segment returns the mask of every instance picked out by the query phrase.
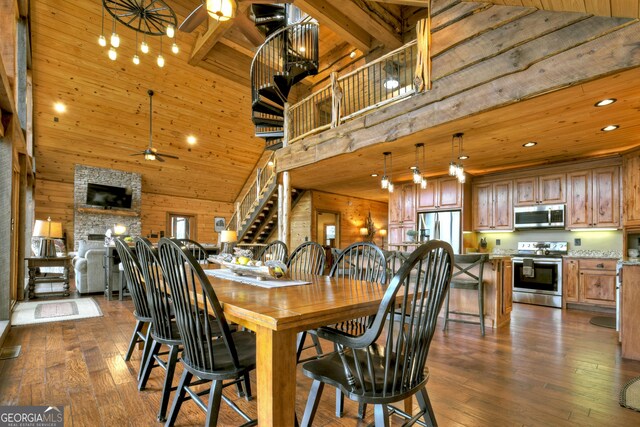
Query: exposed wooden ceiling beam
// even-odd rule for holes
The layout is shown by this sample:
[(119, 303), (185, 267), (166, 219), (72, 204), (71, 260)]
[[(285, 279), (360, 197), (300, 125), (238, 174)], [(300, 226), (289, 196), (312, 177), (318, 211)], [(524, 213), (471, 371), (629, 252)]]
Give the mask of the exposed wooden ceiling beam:
[(369, 1), (391, 4), (406, 6), (423, 7), (428, 7), (429, 1), (430, 0), (371, 0)]
[(239, 29), (249, 42), (250, 42), (255, 46), (259, 46), (263, 44), (265, 40), (264, 34), (258, 29), (253, 21), (245, 14), (239, 14), (235, 19), (235, 26)]
[(346, 16), (343, 12), (327, 2), (323, 0), (294, 0), (294, 4), (302, 10), (317, 20), (320, 24), (325, 25), (345, 40), (357, 48), (364, 52), (368, 52), (371, 48), (371, 37), (369, 33), (356, 24), (353, 20)]
[[(371, 6), (362, 0), (328, 0), (328, 2), (348, 16), (367, 32), (375, 39), (383, 43), (385, 47), (395, 49), (403, 45), (400, 34), (402, 26), (400, 22), (378, 5), (374, 3)], [(388, 22), (387, 22), (380, 17), (384, 15)]]
[(222, 39), (220, 39), (219, 43), (223, 44), (248, 57), (253, 58), (256, 50), (256, 46), (245, 37), (240, 31), (237, 27), (234, 27), (227, 31)]
[[(188, 61), (189, 65), (198, 65), (207, 55), (229, 29), (234, 25), (237, 18), (222, 22), (209, 18), (208, 27), (207, 31), (195, 40), (191, 55)], [(237, 16), (245, 15), (250, 3), (239, 3), (237, 11)]]

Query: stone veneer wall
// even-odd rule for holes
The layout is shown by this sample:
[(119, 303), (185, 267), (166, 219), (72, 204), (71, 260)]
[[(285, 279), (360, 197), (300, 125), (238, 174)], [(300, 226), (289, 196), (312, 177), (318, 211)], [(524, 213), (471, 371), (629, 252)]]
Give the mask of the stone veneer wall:
[[(107, 229), (113, 229), (115, 224), (121, 224), (127, 226), (127, 234), (134, 236), (141, 236), (141, 174), (81, 165), (75, 165), (74, 186), (74, 250), (78, 249), (79, 241), (87, 238), (89, 234), (104, 234)], [(91, 183), (132, 188), (132, 206), (130, 210), (136, 214), (135, 216), (118, 215), (106, 210), (101, 214), (94, 213), (78, 212), (78, 208), (84, 207), (97, 208), (86, 205), (87, 183)]]

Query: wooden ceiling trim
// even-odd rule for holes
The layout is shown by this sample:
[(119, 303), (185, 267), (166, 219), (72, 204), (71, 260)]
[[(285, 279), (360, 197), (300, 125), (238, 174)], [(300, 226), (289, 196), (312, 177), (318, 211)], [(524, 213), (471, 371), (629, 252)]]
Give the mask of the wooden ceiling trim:
[(318, 21), (321, 25), (325, 25), (352, 45), (364, 52), (368, 52), (371, 47), (371, 36), (346, 15), (324, 0), (295, 0), (294, 4), (306, 13), (310, 15)]
[[(485, 77), (494, 74), (495, 80), (485, 79), (483, 84), (476, 74), (473, 88), (467, 80), (452, 78), (434, 81), (434, 90), (373, 113), (349, 123), (278, 151), (278, 166), (280, 170), (287, 170), (342, 153), (355, 151), (360, 148), (385, 141), (391, 141), (423, 129), (512, 103), (545, 92), (601, 76), (620, 69), (636, 66), (640, 63), (640, 58), (628, 50), (633, 31), (638, 31), (639, 25), (635, 23), (601, 37), (587, 31), (583, 26), (580, 32), (583, 40), (575, 41), (580, 38), (573, 36), (573, 49), (568, 41), (559, 39), (556, 33), (546, 40), (561, 46), (554, 51), (551, 46), (539, 46), (542, 50), (538, 56), (532, 55), (517, 62), (518, 66), (504, 74), (498, 69), (476, 66), (478, 70), (484, 68)], [(511, 69), (513, 58), (504, 58), (508, 60), (500, 66), (505, 70)], [(389, 121), (403, 115), (404, 120), (400, 123), (394, 119), (392, 128), (387, 128)], [(589, 58), (590, 66), (581, 65), (585, 54)], [(615, 58), (608, 58), (606, 52), (615, 52)], [(614, 28), (619, 20), (611, 19)], [(364, 126), (362, 130), (355, 132), (355, 128)], [(494, 88), (501, 88), (497, 94)], [(569, 30), (558, 33), (568, 34)], [(434, 60), (434, 70), (438, 68)], [(524, 53), (519, 46), (519, 53)], [(497, 61), (488, 60), (500, 65)]]
[(335, 8), (341, 11), (348, 16), (375, 39), (379, 41), (390, 50), (396, 49), (403, 45), (401, 37), (402, 25), (401, 21), (389, 14), (387, 20), (391, 22), (386, 22), (379, 17), (380, 11), (374, 7), (377, 5), (374, 2), (371, 6), (364, 1), (360, 0), (353, 0), (349, 1), (339, 0), (326, 0)]

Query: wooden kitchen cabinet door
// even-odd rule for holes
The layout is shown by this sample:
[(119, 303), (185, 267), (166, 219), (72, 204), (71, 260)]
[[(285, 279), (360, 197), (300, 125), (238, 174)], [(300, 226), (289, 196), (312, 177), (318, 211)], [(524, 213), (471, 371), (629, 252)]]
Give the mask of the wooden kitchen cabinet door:
[(450, 178), (442, 178), (438, 180), (438, 197), (437, 206), (442, 209), (450, 209), (462, 207), (462, 187), (457, 178), (455, 176)]
[(567, 217), (566, 223), (568, 228), (586, 227), (590, 227), (592, 223), (592, 207), (591, 197), (592, 191), (591, 187), (592, 183), (592, 175), (590, 170), (569, 173), (567, 177), (568, 184)]
[(538, 193), (538, 181), (537, 177), (531, 177), (525, 178), (516, 179), (514, 183), (514, 206), (524, 206), (536, 204), (538, 201), (537, 195)]
[(513, 302), (513, 285), (512, 264), (511, 259), (501, 261), (503, 262), (503, 284), (502, 307), (502, 314), (505, 315), (509, 314), (512, 310)]
[(492, 192), (493, 194), (492, 184), (480, 184), (474, 185), (472, 195), (473, 193), (473, 226), (474, 230), (490, 230), (492, 226)]
[(389, 224), (399, 224), (402, 222), (403, 214), (403, 202), (402, 187), (396, 187), (394, 192), (389, 193)]
[(615, 271), (602, 271), (580, 270), (580, 301), (600, 305), (615, 306), (616, 290), (615, 275)]
[(421, 210), (432, 210), (437, 208), (437, 194), (438, 180), (434, 179), (427, 179), (427, 188), (418, 190), (418, 194), (417, 201), (418, 205), (417, 208)]
[(599, 168), (592, 171), (593, 182), (592, 187), (593, 195), (592, 222), (594, 227), (609, 227), (618, 228), (620, 225), (619, 172), (619, 167), (615, 166), (613, 167)]
[(404, 228), (400, 225), (390, 225), (388, 232), (388, 244), (401, 244), (405, 239), (404, 233)]
[(403, 223), (416, 221), (416, 188), (415, 184), (411, 183), (412, 184), (406, 184), (402, 186), (403, 199), (402, 214), (402, 219)]
[(493, 184), (493, 228), (498, 229), (509, 230), (513, 229), (513, 204), (511, 199), (512, 195), (512, 186), (511, 181), (507, 181), (503, 182), (497, 182)]
[(563, 266), (563, 296), (565, 303), (565, 309), (566, 307), (566, 303), (577, 302), (579, 301), (579, 264), (577, 260), (570, 259), (572, 260), (565, 260)]
[(561, 204), (566, 202), (566, 174), (554, 174), (552, 175), (544, 175), (539, 177), (538, 182), (538, 202), (544, 204)]

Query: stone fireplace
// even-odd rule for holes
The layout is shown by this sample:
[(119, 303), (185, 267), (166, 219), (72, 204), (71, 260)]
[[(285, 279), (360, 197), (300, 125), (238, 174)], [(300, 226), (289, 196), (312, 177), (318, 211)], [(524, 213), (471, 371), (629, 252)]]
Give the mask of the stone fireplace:
[[(89, 235), (104, 235), (108, 228), (113, 230), (115, 223), (127, 226), (127, 235), (136, 236), (141, 235), (141, 175), (137, 173), (80, 165), (75, 165), (74, 184), (74, 250), (78, 249), (79, 241), (88, 239)], [(131, 209), (107, 209), (86, 205), (88, 183), (130, 188), (132, 192), (132, 200)]]

